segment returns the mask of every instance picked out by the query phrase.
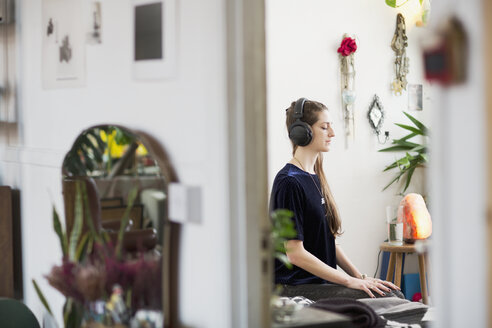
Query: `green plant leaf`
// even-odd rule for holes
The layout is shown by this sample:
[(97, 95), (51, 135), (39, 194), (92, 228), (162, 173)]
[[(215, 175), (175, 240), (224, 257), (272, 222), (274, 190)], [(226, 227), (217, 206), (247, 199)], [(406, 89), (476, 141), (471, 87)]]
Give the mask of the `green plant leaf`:
[[(407, 167), (410, 165), (410, 160), (407, 155), (404, 157), (403, 157), (397, 161), (398, 166), (402, 171), (402, 167), (406, 168)], [(408, 155), (408, 153), (406, 154)]]
[(398, 167), (398, 161), (396, 161), (394, 162), (385, 168), (383, 171), (384, 172), (394, 168)]
[(88, 150), (86, 148), (88, 147), (82, 146), (80, 149), (84, 157), (84, 163), (87, 170), (91, 172), (95, 169), (94, 161)]
[(406, 183), (404, 188), (403, 190), (403, 194), (406, 191), (409, 186), (412, 176), (415, 170), (416, 166), (411, 166), (407, 171), (406, 179)]
[[(427, 146), (423, 145), (420, 145), (418, 146), (413, 149), (409, 151), (414, 152), (416, 152), (420, 154), (428, 152), (427, 151)], [(418, 156), (417, 154), (416, 156)]]
[(71, 298), (67, 298), (67, 300), (63, 308), (65, 328), (75, 328), (80, 327), (82, 322), (83, 316), (83, 305), (75, 301)]
[(275, 258), (276, 258), (280, 261), (285, 264), (287, 268), (292, 269), (292, 267), (293, 267), (291, 263), (286, 255), (286, 254), (277, 253), (276, 255), (275, 253)]
[(412, 138), (418, 135), (418, 134), (415, 133), (411, 133), (406, 136), (399, 139), (401, 141), (407, 141), (407, 140)]
[(83, 212), (81, 190), (81, 181), (76, 181), (75, 209), (74, 221), (70, 237), (69, 244), (69, 258), (71, 261), (75, 261), (77, 247), (81, 232), (82, 228), (83, 218)]
[(407, 146), (397, 145), (395, 146), (394, 146), (378, 150), (378, 152), (390, 152), (403, 151), (407, 151), (412, 149)]
[(133, 143), (135, 140), (135, 136), (117, 127), (115, 127), (116, 133), (114, 138), (115, 142), (119, 145), (125, 145)]
[(40, 300), (48, 312), (49, 313), (53, 316), (53, 314), (47, 301), (45, 297), (35, 280), (36, 279), (32, 279), (32, 282), (36, 292)]
[(391, 7), (394, 8), (396, 8), (396, 0), (385, 0), (386, 4)]
[(405, 140), (394, 140), (394, 143), (399, 145), (408, 147), (408, 149), (412, 149), (419, 146), (422, 146), (416, 143), (409, 142)]
[(88, 226), (92, 236), (92, 239), (96, 241), (101, 241), (101, 238), (98, 232), (95, 228), (89, 204), (87, 192), (86, 185), (85, 183), (82, 183), (81, 188), (83, 200), (84, 208), (84, 218), (87, 225)]
[(128, 196), (127, 207), (123, 215), (121, 222), (117, 240), (116, 251), (117, 258), (121, 258), (121, 252), (123, 241), (123, 239), (124, 233), (129, 221), (129, 215), (138, 192), (138, 188), (135, 186), (130, 192)]
[(391, 182), (386, 185), (383, 189), (383, 191), (387, 189), (390, 185), (397, 181), (399, 181), (400, 177), (404, 174), (404, 171), (400, 171), (392, 181), (391, 179)]
[(408, 2), (408, 0), (406, 0), (402, 3), (398, 5), (396, 4), (396, 0), (385, 0), (386, 4), (391, 7), (394, 8), (398, 8), (402, 6)]
[(66, 234), (64, 234), (59, 217), (59, 216), (54, 206), (53, 207), (53, 226), (55, 231), (58, 236), (62, 250), (63, 257), (67, 256), (68, 249), (68, 243)]
[(428, 128), (422, 123), (414, 117), (411, 115), (405, 112), (403, 112), (414, 124), (422, 133), (423, 135), (427, 136), (428, 134)]
[(90, 233), (88, 230), (82, 237), (76, 250), (75, 259), (77, 262), (81, 262), (84, 258), (87, 253), (87, 247), (89, 243)]
[(414, 127), (408, 125), (397, 123), (394, 124), (402, 128), (410, 131), (419, 135), (425, 135), (422, 131)]
[(111, 239), (107, 231), (106, 230), (102, 230), (101, 232), (101, 236), (103, 244), (109, 244), (111, 241)]

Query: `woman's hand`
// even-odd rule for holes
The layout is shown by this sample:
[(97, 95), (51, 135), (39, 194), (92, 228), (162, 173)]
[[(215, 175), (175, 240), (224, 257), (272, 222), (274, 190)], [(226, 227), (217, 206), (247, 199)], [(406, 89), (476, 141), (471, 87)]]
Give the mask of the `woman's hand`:
[(362, 290), (368, 294), (371, 298), (375, 298), (373, 291), (381, 295), (382, 296), (386, 296), (384, 291), (389, 292), (392, 290), (388, 286), (395, 289), (399, 289), (397, 286), (387, 281), (383, 281), (379, 279), (370, 278), (360, 279), (351, 277), (347, 285), (350, 288)]
[[(383, 284), (385, 286), (395, 290), (401, 290), (401, 288), (392, 283), (392, 282), (379, 279), (370, 277), (366, 277), (365, 280), (371, 280), (375, 282)], [(386, 291), (390, 291), (392, 290), (388, 290)]]

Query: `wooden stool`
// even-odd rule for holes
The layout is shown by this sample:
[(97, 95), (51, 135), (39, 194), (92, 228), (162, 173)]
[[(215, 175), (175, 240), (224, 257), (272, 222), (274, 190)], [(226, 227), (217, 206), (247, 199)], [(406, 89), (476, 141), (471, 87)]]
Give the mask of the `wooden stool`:
[[(394, 284), (401, 288), (402, 266), (403, 253), (414, 253), (416, 252), (414, 244), (405, 244), (398, 246), (392, 245), (387, 242), (383, 242), (380, 246), (381, 251), (385, 251), (390, 252), (390, 256), (387, 273), (386, 280), (393, 282), (393, 273), (394, 275)], [(423, 301), (424, 304), (428, 304), (427, 286), (426, 275), (426, 254), (424, 253), (422, 254), (418, 254), (419, 266), (419, 272), (421, 292)]]

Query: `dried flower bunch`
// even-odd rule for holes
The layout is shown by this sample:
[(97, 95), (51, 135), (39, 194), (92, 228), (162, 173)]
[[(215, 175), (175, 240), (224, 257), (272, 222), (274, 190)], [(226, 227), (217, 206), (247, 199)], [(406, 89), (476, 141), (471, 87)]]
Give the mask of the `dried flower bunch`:
[(131, 292), (131, 308), (136, 309), (140, 308), (161, 309), (161, 273), (160, 256), (149, 254), (141, 254), (137, 259), (119, 259), (116, 255), (114, 248), (109, 245), (95, 245), (95, 250), (84, 262), (73, 262), (65, 259), (61, 265), (53, 267), (50, 273), (45, 276), (50, 284), (64, 295), (84, 304), (98, 300), (107, 299), (115, 285), (121, 286), (125, 292)]

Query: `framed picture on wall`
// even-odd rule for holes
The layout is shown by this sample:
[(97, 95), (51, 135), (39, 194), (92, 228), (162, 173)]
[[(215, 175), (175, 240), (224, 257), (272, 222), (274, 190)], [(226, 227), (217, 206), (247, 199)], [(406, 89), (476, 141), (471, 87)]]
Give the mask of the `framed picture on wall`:
[(133, 0), (133, 73), (135, 79), (161, 79), (172, 78), (176, 76), (176, 19), (175, 0)]
[(423, 109), (423, 88), (422, 84), (409, 84), (408, 87), (408, 110), (413, 111), (422, 111)]
[(81, 0), (43, 0), (42, 9), (42, 26), (41, 30), (43, 35), (42, 42), (43, 51), (42, 55), (43, 69), (42, 75), (43, 87), (47, 89), (56, 88), (73, 87), (77, 87), (85, 85), (85, 45), (84, 24), (83, 16), (79, 14), (82, 12), (83, 4)]

